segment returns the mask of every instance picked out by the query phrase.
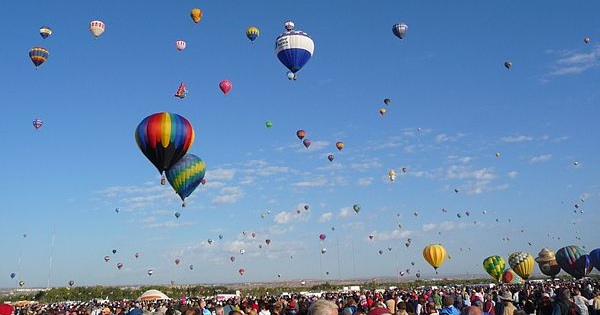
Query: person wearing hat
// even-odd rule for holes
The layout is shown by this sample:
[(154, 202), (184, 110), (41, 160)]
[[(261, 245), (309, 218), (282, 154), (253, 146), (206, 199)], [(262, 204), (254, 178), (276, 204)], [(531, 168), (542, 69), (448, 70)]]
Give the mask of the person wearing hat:
[(388, 309), (384, 306), (379, 305), (375, 305), (375, 306), (371, 308), (367, 314), (368, 315), (392, 315)]
[(106, 307), (105, 306), (102, 310), (101, 314), (104, 315), (112, 315), (112, 312), (110, 308)]
[(310, 306), (308, 310), (308, 315), (338, 315), (338, 306), (333, 302), (328, 300), (320, 299), (315, 301), (310, 305)]
[(454, 298), (450, 295), (445, 295), (443, 299), (443, 304), (444, 306), (439, 312), (440, 315), (459, 315), (461, 314), (460, 310), (455, 307), (454, 304)]
[(503, 315), (513, 315), (516, 309), (516, 308), (513, 304), (513, 296), (510, 291), (507, 290), (502, 292), (502, 293), (499, 297), (504, 307)]

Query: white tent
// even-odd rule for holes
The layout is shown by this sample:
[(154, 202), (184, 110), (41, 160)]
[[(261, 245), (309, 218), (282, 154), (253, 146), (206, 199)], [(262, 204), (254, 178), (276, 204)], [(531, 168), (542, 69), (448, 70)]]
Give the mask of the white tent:
[(151, 289), (146, 291), (139, 297), (138, 297), (137, 301), (145, 301), (164, 300), (170, 300), (170, 298), (166, 295), (160, 291), (158, 290)]

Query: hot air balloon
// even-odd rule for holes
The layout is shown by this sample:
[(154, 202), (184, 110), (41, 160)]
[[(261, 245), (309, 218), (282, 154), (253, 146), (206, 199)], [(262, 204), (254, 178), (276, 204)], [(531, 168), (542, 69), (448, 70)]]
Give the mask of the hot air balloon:
[(231, 256), (230, 259), (231, 262), (235, 262), (235, 259), (237, 259), (233, 256)]
[(242, 254), (242, 256), (245, 252), (245, 250), (244, 249), (240, 249), (240, 254)]
[(326, 235), (324, 234), (320, 234), (319, 237), (320, 240), (323, 241), (326, 239)]
[(151, 269), (150, 268), (147, 272), (147, 273), (150, 277), (152, 275), (154, 271)]
[(405, 24), (403, 23), (393, 24), (392, 30), (394, 35), (401, 39), (403, 39), (408, 29), (408, 26)]
[(509, 264), (512, 270), (518, 275), (525, 280), (529, 278), (532, 273), (534, 264), (534, 259), (530, 253), (524, 252), (515, 252), (509, 255)]
[(116, 265), (119, 270), (121, 270), (123, 266), (123, 264), (121, 263), (117, 263), (117, 265)]
[(174, 260), (175, 264), (178, 265), (180, 264), (180, 258), (179, 260), (178, 258)]
[(186, 47), (187, 44), (185, 40), (181, 39), (177, 40), (176, 39), (175, 46), (178, 51), (183, 51)]
[(368, 239), (372, 241), (373, 240), (375, 236), (372, 234), (371, 233), (368, 237), (370, 238)]
[(258, 28), (254, 26), (252, 26), (247, 28), (245, 33), (247, 38), (252, 42), (254, 42), (257, 38), (259, 36), (260, 32)]
[(258, 245), (259, 249), (262, 249), (263, 245), (262, 247), (262, 244), (260, 244)]
[(222, 92), (226, 95), (228, 94), (232, 87), (232, 84), (230, 80), (223, 80), (219, 83), (219, 87)]
[(306, 139), (303, 140), (303, 145), (308, 149), (310, 146), (312, 142), (310, 141), (312, 140)]
[(559, 273), (561, 269), (556, 260), (555, 252), (548, 248), (543, 248), (539, 253), (537, 258), (534, 259), (537, 263), (542, 273), (553, 278)]
[(140, 253), (138, 252), (136, 252), (134, 256), (135, 256), (136, 260), (137, 259), (140, 257)]
[(120, 212), (120, 208), (115, 208), (115, 212), (118, 213)]
[(254, 232), (251, 233), (252, 238), (256, 237), (256, 233)]
[(179, 213), (181, 212), (175, 212), (174, 215), (177, 219), (179, 218), (181, 214)]
[(16, 276), (16, 272), (15, 274), (14, 272), (10, 274), (10, 277), (14, 279)]
[(187, 90), (184, 82), (181, 82), (180, 85), (177, 90), (174, 96), (180, 98), (180, 99), (184, 99), (188, 94), (188, 92)]
[(22, 287), (26, 284), (25, 283), (24, 281), (19, 281), (19, 286)]
[(340, 152), (344, 147), (344, 142), (339, 141), (341, 142), (336, 142), (336, 147)]
[(329, 154), (328, 157), (327, 157), (330, 162), (333, 162), (334, 158), (335, 158), (333, 154)]
[(47, 49), (43, 47), (34, 47), (30, 49), (29, 54), (30, 59), (33, 63), (35, 65), (36, 69), (48, 59), (49, 55), (49, 53)]
[(591, 271), (591, 267), (588, 255), (586, 253), (583, 249), (579, 247), (574, 245), (569, 245), (571, 246), (566, 246), (560, 249), (556, 252), (556, 260), (558, 264), (562, 269), (574, 278), (579, 279), (587, 275)]
[(378, 252), (381, 256), (383, 254), (383, 250), (379, 250)]
[(200, 185), (201, 181), (204, 177), (206, 169), (205, 163), (198, 156), (191, 154), (187, 154), (166, 171), (165, 175), (168, 181), (173, 188), (180, 197), (183, 202), (182, 206), (186, 206), (185, 198), (189, 197), (194, 190)]
[(305, 206), (304, 204), (304, 210), (307, 211), (308, 211), (310, 207), (307, 203)]
[(96, 20), (90, 22), (89, 27), (90, 32), (92, 33), (95, 38), (97, 38), (101, 35), (102, 35), (105, 30), (105, 25), (102, 21)]
[(33, 121), (33, 125), (36, 130), (37, 130), (42, 127), (43, 123), (44, 122), (40, 119), (34, 119)]
[(597, 249), (592, 250), (588, 255), (591, 268), (592, 267), (596, 268), (596, 270), (600, 271), (600, 248), (595, 248)]
[(221, 234), (220, 233), (218, 237), (221, 241), (223, 239), (223, 235)]
[(445, 248), (439, 244), (430, 244), (423, 249), (423, 256), (426, 261), (435, 269), (437, 274), (437, 269), (442, 265), (444, 261), (447, 256)]
[(396, 174), (394, 170), (392, 168), (388, 173), (389, 180), (393, 182), (396, 180)]
[(194, 265), (189, 265), (189, 269), (192, 270), (194, 269)]
[(584, 39), (584, 43), (588, 44), (590, 42), (590, 38), (589, 37), (585, 37)]
[(271, 240), (270, 239), (266, 239), (265, 242), (268, 246), (271, 242)]
[(115, 249), (113, 249), (112, 252), (114, 254), (116, 254), (117, 250)]
[(194, 8), (190, 11), (190, 15), (194, 23), (198, 23), (201, 19), (203, 14), (202, 10), (198, 8)]
[(322, 248), (321, 250), (321, 254), (325, 254), (327, 251), (327, 249), (326, 248)]
[(496, 255), (492, 256), (490, 256), (484, 259), (483, 262), (483, 267), (486, 272), (495, 279), (499, 281), (501, 281), (500, 280), (505, 269), (505, 263), (504, 259), (500, 256)]
[(172, 113), (163, 112), (153, 114), (143, 119), (136, 128), (135, 135), (136, 142), (139, 148), (142, 152), (151, 162), (156, 167), (160, 174), (169, 169), (186, 154), (193, 143), (195, 135), (193, 128), (187, 119), (179, 115)]
[(50, 27), (46, 26), (41, 26), (39, 32), (40, 34), (43, 39), (45, 39), (51, 35), (52, 33), (52, 31)]
[(213, 242), (213, 240), (209, 238), (207, 241), (207, 242), (210, 246)]
[(297, 137), (301, 140), (305, 137), (306, 133), (304, 130), (298, 130), (296, 133)]
[(285, 24), (286, 31), (284, 32), (276, 38), (275, 52), (279, 60), (285, 67), (289, 69), (292, 74), (292, 78), (296, 80), (296, 73), (307, 63), (314, 53), (314, 42), (307, 33), (300, 31), (294, 29), (294, 23), (288, 20)]
[(70, 287), (71, 285), (71, 288), (74, 284), (74, 281), (72, 280), (71, 279), (68, 283)]
[(271, 128), (273, 125), (274, 124), (270, 121), (266, 121), (265, 124), (267, 128)]
[(379, 112), (382, 117), (386, 115), (385, 114), (387, 113), (387, 110), (384, 108), (380, 108)]
[(360, 209), (361, 211), (361, 206), (358, 204), (354, 204), (353, 206), (353, 210), (357, 213), (359, 213)]
[(391, 99), (387, 98), (385, 100), (384, 98), (384, 103), (385, 105), (389, 105), (391, 103)]
[(240, 268), (238, 271), (241, 276), (243, 276), (245, 272), (245, 269), (244, 268)]
[(504, 66), (506, 69), (510, 69), (512, 66), (512, 62), (510, 61), (506, 61), (504, 62)]
[(509, 268), (504, 271), (501, 277), (501, 281), (504, 283), (509, 284), (518, 284), (522, 282), (522, 279), (516, 272)]
[(108, 256), (104, 256), (105, 263), (106, 262), (110, 261), (110, 256), (106, 255)]

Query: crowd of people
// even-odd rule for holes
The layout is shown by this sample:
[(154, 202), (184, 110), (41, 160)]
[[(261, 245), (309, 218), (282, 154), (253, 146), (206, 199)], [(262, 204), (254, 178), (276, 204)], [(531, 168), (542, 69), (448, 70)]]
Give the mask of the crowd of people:
[(320, 297), (297, 294), (283, 297), (279, 296), (240, 296), (224, 301), (218, 301), (212, 297), (189, 298), (177, 300), (143, 301), (123, 301), (71, 303), (35, 304), (15, 308), (10, 313), (4, 309), (0, 309), (0, 315), (388, 315), (577, 315), (600, 315), (600, 281), (589, 279), (574, 282), (570, 281), (551, 281), (519, 285), (485, 286), (469, 286), (425, 287), (406, 289), (397, 288), (384, 290), (322, 293)]

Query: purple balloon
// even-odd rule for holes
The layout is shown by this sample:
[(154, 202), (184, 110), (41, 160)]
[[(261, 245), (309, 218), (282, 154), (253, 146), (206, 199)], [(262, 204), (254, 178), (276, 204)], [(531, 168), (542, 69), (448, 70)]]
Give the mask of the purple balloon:
[(556, 256), (556, 260), (559, 266), (566, 272), (573, 277), (577, 279), (582, 278), (588, 274), (591, 268), (589, 258), (583, 249), (577, 246), (572, 245), (561, 248), (557, 251)]
[(304, 139), (303, 142), (304, 146), (308, 149), (312, 142), (310, 142), (312, 141), (308, 139)]
[(588, 254), (590, 265), (600, 271), (600, 248), (597, 248), (593, 250)]

